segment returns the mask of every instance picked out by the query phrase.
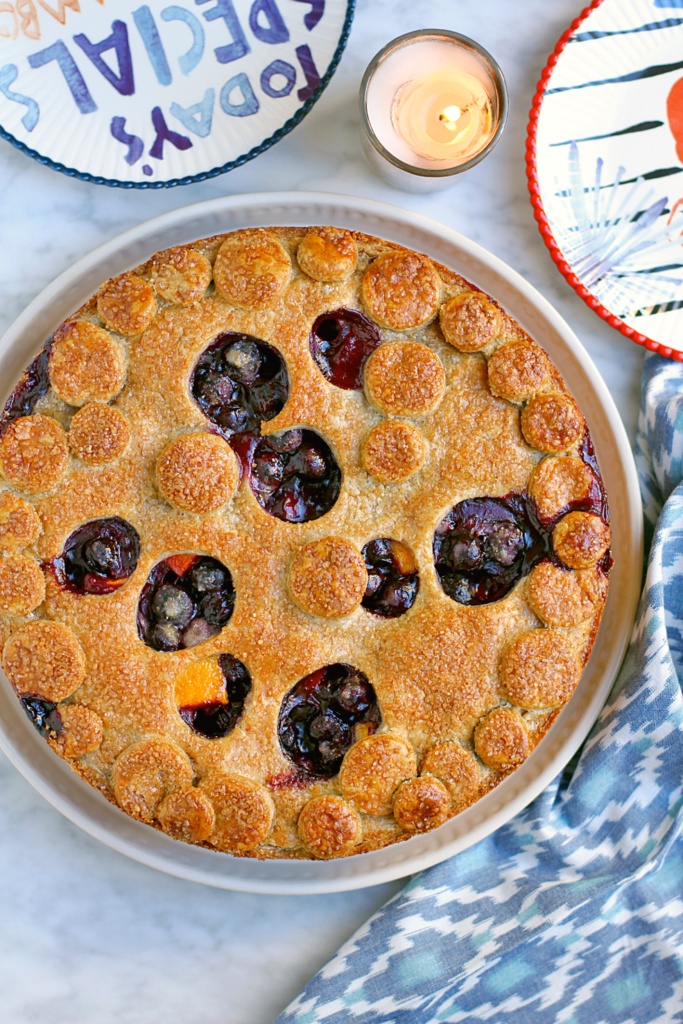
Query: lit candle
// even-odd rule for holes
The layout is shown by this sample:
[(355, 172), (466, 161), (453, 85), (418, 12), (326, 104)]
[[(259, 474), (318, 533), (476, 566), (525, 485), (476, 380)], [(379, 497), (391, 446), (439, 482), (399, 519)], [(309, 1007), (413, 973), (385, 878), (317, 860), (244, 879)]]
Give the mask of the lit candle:
[(372, 167), (394, 186), (412, 191), (431, 191), (451, 186), (454, 176), (481, 160), (493, 147), (502, 133), (507, 113), (507, 91), (502, 73), (493, 58), (476, 43), (458, 34), (440, 30), (426, 30), (399, 37), (377, 54), (366, 71), (361, 88), (361, 120), (363, 149)]

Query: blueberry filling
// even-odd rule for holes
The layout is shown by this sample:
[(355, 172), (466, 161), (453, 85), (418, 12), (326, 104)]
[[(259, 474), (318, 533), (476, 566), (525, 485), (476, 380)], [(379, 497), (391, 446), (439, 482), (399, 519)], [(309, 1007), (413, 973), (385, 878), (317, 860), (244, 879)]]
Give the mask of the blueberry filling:
[(385, 538), (370, 541), (362, 550), (368, 575), (368, 582), (362, 604), (369, 611), (376, 615), (387, 618), (393, 618), (401, 615), (410, 609), (416, 599), (419, 588), (419, 579), (417, 566), (410, 550), (400, 542)]
[(250, 469), (251, 486), (256, 499), (265, 511), (283, 521), (299, 523), (315, 520), (330, 510), (338, 498), (341, 486), (341, 472), (329, 447), (319, 435), (310, 430), (295, 429), (279, 435), (260, 438), (254, 449)]
[(381, 342), (381, 336), (376, 326), (358, 312), (342, 308), (317, 317), (313, 325), (310, 337), (310, 350), (314, 360), (324, 377), (332, 384), (342, 389), (361, 390), (363, 386), (363, 372), (366, 361)]
[(67, 538), (62, 554), (52, 561), (56, 579), (64, 589), (80, 594), (103, 595), (108, 594), (122, 586), (136, 569), (140, 551), (140, 542), (138, 533), (131, 524), (119, 517), (111, 517), (88, 522), (79, 527)]
[(21, 379), (5, 404), (0, 423), (0, 435), (13, 420), (32, 414), (38, 402), (47, 392), (50, 386), (49, 381), (48, 366), (51, 338), (45, 345), (43, 349), (24, 372)]
[(34, 697), (26, 696), (21, 698), (21, 703), (27, 715), (36, 729), (44, 736), (60, 735), (63, 729), (62, 720), (56, 704)]
[(433, 544), (436, 571), (446, 594), (458, 603), (469, 605), (487, 604), (502, 599), (522, 577), (529, 573), (533, 566), (550, 552), (549, 535), (532, 523), (525, 499), (522, 495), (509, 495), (504, 498), (480, 498), (468, 499), (456, 505), (437, 527)]
[(230, 619), (234, 607), (235, 593), (230, 572), (222, 563), (211, 557), (185, 554), (171, 556), (160, 562), (152, 569), (140, 595), (137, 612), (137, 624), (138, 634), (145, 644), (155, 650), (169, 652), (196, 646), (218, 634)]
[(376, 731), (380, 723), (381, 715), (374, 690), (364, 673), (346, 664), (339, 663), (326, 666), (300, 680), (285, 697), (279, 714), (278, 731), (282, 749), (295, 765), (309, 774), (326, 777), (336, 775), (346, 752), (357, 740)]
[(214, 424), (220, 434), (229, 440), (236, 434), (248, 434), (259, 435), (262, 421), (271, 419), (281, 411), (288, 397), (289, 383), (285, 363), (275, 348), (248, 335), (229, 332), (219, 336), (201, 355), (192, 374), (190, 385), (192, 395), (205, 416)]
[(226, 703), (214, 702), (192, 707), (180, 707), (179, 713), (188, 726), (195, 732), (210, 739), (224, 737), (233, 731), (243, 712), (245, 702), (251, 691), (252, 686), (250, 673), (243, 663), (230, 654), (222, 654), (218, 660), (226, 685)]

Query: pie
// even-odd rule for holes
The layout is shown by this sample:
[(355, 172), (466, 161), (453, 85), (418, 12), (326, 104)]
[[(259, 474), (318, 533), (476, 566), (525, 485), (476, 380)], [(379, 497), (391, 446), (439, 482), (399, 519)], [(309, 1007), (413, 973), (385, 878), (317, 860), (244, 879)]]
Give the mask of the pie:
[(126, 813), (182, 841), (233, 854), (264, 858), (331, 858), (371, 851), (439, 826), (486, 794), (528, 757), (572, 695), (592, 648), (608, 591), (610, 528), (605, 492), (584, 417), (544, 350), (491, 298), (444, 266), (401, 246), (339, 227), (244, 229), (167, 250), (113, 279), (56, 330), (15, 388), (3, 411), (0, 438), (0, 619), (3, 669), (34, 725), (78, 774)]

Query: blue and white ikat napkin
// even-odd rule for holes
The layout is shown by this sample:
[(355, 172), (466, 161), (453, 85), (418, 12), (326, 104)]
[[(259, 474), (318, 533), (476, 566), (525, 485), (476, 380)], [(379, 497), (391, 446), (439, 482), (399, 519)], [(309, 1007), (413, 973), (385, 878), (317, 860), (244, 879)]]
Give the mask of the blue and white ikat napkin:
[(654, 532), (645, 584), (631, 645), (615, 686), (578, 759), (517, 817), (474, 847), (416, 877), (353, 936), (278, 1019), (276, 1024), (437, 1024), (480, 1022), (527, 1024), (667, 1024), (683, 1020), (683, 630), (683, 365), (649, 353), (645, 363), (636, 454), (647, 529)]

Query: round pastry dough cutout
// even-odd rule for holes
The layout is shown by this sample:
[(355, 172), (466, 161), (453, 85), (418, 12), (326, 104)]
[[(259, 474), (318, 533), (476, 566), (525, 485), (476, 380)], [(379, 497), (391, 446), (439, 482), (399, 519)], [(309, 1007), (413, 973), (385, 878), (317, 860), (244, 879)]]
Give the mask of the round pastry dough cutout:
[(361, 823), (357, 812), (340, 797), (325, 795), (313, 799), (307, 803), (301, 812), (298, 822), (298, 831), (301, 840), (314, 856), (321, 859), (326, 859), (346, 855), (356, 846), (361, 837)]
[(454, 742), (446, 741), (432, 748), (423, 759), (420, 770), (422, 775), (432, 775), (441, 781), (449, 792), (454, 809), (460, 810), (472, 803), (477, 796), (481, 782), (481, 774), (475, 757), (461, 745)]
[(63, 756), (70, 758), (80, 757), (98, 748), (101, 742), (103, 728), (101, 719), (91, 710), (81, 705), (62, 705), (57, 709), (61, 723), (61, 729), (55, 742)]
[(228, 237), (221, 246), (214, 264), (213, 273), (215, 286), (221, 296), (239, 309), (252, 310), (271, 306), (282, 297), (290, 281), (292, 270), (290, 257), (281, 243), (263, 229), (252, 229), (236, 232)]
[(55, 332), (49, 354), (49, 374), (51, 387), (63, 401), (72, 406), (81, 406), (87, 401), (108, 401), (116, 396), (124, 385), (126, 371), (126, 360), (122, 348), (109, 332), (88, 321), (78, 320), (66, 324)]
[(521, 419), (522, 432), (528, 444), (541, 451), (551, 454), (558, 454), (566, 451), (581, 440), (585, 432), (585, 421), (572, 399), (561, 394), (549, 393), (535, 396), (524, 409)]
[(429, 347), (416, 342), (390, 342), (382, 345), (371, 355), (366, 365), (365, 376), (366, 391), (369, 399), (376, 407), (389, 415), (413, 417), (422, 416), (436, 409), (442, 397), (446, 383), (445, 372), (440, 359)]
[(491, 711), (475, 728), (474, 737), (475, 750), (484, 763), (495, 771), (506, 771), (518, 767), (528, 756), (531, 749), (526, 725), (521, 715), (511, 708), (500, 707)]
[(45, 577), (38, 563), (32, 558), (23, 554), (17, 554), (0, 560), (0, 611), (11, 614), (26, 615), (39, 606), (45, 598)]
[(157, 818), (163, 830), (173, 838), (192, 843), (204, 842), (213, 832), (215, 825), (215, 812), (209, 800), (197, 787), (189, 786), (170, 793), (162, 802), (157, 813)]
[(404, 252), (390, 252), (378, 257), (366, 271), (362, 284), (362, 296), (364, 304), (375, 321), (382, 326), (398, 331), (414, 329), (428, 323), (437, 313), (440, 299), (441, 281), (432, 263), (426, 258), (416, 253)]
[(333, 283), (345, 280), (354, 270), (358, 254), (356, 244), (351, 233), (347, 230), (331, 227), (322, 227), (309, 230), (300, 243), (297, 252), (297, 260), (302, 270), (314, 280), (325, 283)]
[(98, 312), (107, 327), (124, 336), (131, 336), (141, 333), (153, 320), (158, 310), (153, 288), (150, 283), (131, 273), (125, 273), (104, 283), (100, 288), (97, 299)]
[(96, 466), (107, 464), (114, 461), (122, 455), (130, 442), (131, 432), (129, 422), (119, 410), (111, 406), (97, 402), (91, 402), (80, 409), (73, 417), (69, 428), (68, 439), (69, 445), (74, 455), (87, 465)]
[(555, 553), (565, 565), (575, 569), (589, 568), (597, 563), (608, 550), (611, 540), (610, 528), (598, 515), (577, 511), (564, 516), (553, 530), (553, 546)]
[(151, 280), (157, 294), (170, 303), (183, 306), (192, 304), (202, 297), (211, 281), (212, 269), (209, 260), (201, 253), (195, 250), (177, 246), (159, 253), (152, 259)]
[(272, 826), (274, 811), (273, 801), (265, 788), (250, 779), (240, 775), (213, 776), (200, 785), (200, 790), (213, 806), (216, 817), (215, 827), (208, 841), (214, 846), (228, 852), (252, 850), (266, 838)]
[(359, 605), (363, 598), (367, 583), (367, 572), (362, 555), (354, 545), (344, 539), (336, 537), (326, 537), (306, 544), (298, 550), (290, 569), (289, 580), (290, 593), (299, 607), (310, 614), (329, 619), (346, 615)]
[(69, 457), (66, 433), (57, 421), (48, 416), (38, 414), (19, 418), (10, 423), (0, 441), (0, 471), (7, 481), (26, 493), (35, 494), (49, 491), (55, 488), (61, 480), (68, 466)]
[(425, 442), (420, 432), (413, 425), (397, 420), (386, 420), (374, 426), (362, 444), (361, 457), (363, 466), (369, 474), (384, 483), (397, 483), (406, 480), (419, 470), (425, 456)]
[(581, 587), (577, 574), (557, 566), (550, 562), (542, 562), (533, 569), (528, 580), (528, 594), (529, 602), (533, 610), (546, 625), (559, 628), (570, 628), (587, 620), (595, 613), (595, 607), (588, 593)]
[(500, 309), (482, 293), (477, 291), (465, 291), (452, 298), (441, 307), (439, 320), (442, 332), (447, 342), (460, 351), (465, 352), (475, 352), (486, 348), (498, 333), (502, 323)]
[(339, 785), (342, 795), (358, 810), (371, 815), (386, 815), (391, 812), (393, 795), (401, 782), (416, 775), (416, 758), (412, 747), (397, 734), (384, 733), (365, 738), (356, 743), (347, 753), (342, 764), (339, 776)]
[(0, 552), (7, 553), (12, 553), (20, 551), (34, 543), (42, 532), (42, 524), (38, 515), (33, 506), (22, 498), (10, 492), (6, 492), (0, 495)]
[(557, 707), (568, 701), (580, 679), (581, 667), (574, 646), (561, 632), (549, 629), (536, 629), (520, 636), (509, 646), (502, 659), (500, 672), (501, 682), (511, 703), (525, 709), (541, 709)]
[(569, 456), (562, 456), (553, 458), (545, 458), (537, 465), (532, 473), (529, 484), (529, 494), (536, 505), (541, 522), (550, 522), (563, 512), (575, 502), (584, 501), (590, 497), (593, 488), (598, 486), (592, 471), (582, 460)]
[(85, 678), (85, 662), (81, 647), (72, 631), (62, 623), (44, 620), (28, 622), (11, 636), (4, 647), (2, 663), (5, 674), (17, 692), (56, 702), (64, 699), (76, 690)]
[(529, 398), (541, 389), (549, 378), (549, 366), (547, 357), (538, 347), (524, 340), (517, 340), (498, 347), (489, 360), (487, 369), (490, 389), (493, 395), (515, 403)]
[(157, 461), (157, 480), (160, 492), (172, 506), (183, 511), (204, 514), (217, 511), (232, 498), (239, 482), (239, 468), (236, 457), (227, 442), (215, 435), (206, 433), (190, 433), (177, 438), (166, 447)]
[(155, 816), (161, 802), (173, 790), (191, 783), (194, 774), (188, 757), (176, 744), (163, 738), (149, 738), (134, 744), (125, 749), (115, 763), (113, 777), (114, 793), (119, 804), (129, 815), (144, 821), (151, 821)]
[(435, 777), (425, 775), (402, 782), (396, 792), (393, 802), (393, 811), (395, 819), (402, 828), (409, 832), (423, 832), (431, 830), (443, 824), (449, 816), (450, 798), (446, 787)]

